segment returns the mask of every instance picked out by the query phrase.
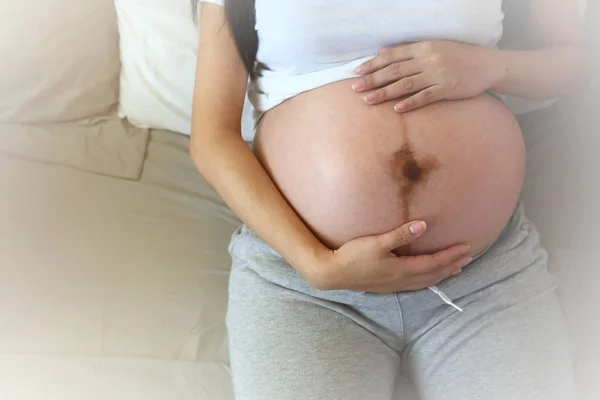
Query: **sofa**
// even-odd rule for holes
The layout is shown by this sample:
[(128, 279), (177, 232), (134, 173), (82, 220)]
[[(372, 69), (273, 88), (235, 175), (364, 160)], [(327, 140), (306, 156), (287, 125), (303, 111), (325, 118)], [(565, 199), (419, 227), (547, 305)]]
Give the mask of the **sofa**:
[[(189, 156), (190, 84), (172, 85), (168, 69), (188, 74), (186, 82), (192, 82), (191, 61), (196, 38), (190, 36), (187, 49), (169, 42), (161, 35), (181, 28), (186, 35), (196, 34), (187, 0), (89, 0), (78, 2), (63, 0), (41, 0), (35, 3), (0, 0), (2, 11), (0, 15), (0, 398), (8, 400), (233, 400), (225, 323), (229, 262), (227, 246), (231, 234), (241, 223), (194, 167)], [(600, 399), (600, 293), (600, 210), (600, 182), (597, 173), (600, 162), (600, 87), (595, 80), (587, 91), (539, 110), (520, 115), (528, 150), (528, 172), (522, 198), (550, 253), (550, 266), (559, 281), (561, 301), (568, 321), (581, 400)], [(600, 30), (590, 22), (588, 28), (596, 77), (600, 76)], [(590, 3), (587, 20), (600, 21), (600, 3)], [(409, 384), (404, 380), (408, 400), (415, 397)], [(160, 10), (177, 9), (173, 14)]]

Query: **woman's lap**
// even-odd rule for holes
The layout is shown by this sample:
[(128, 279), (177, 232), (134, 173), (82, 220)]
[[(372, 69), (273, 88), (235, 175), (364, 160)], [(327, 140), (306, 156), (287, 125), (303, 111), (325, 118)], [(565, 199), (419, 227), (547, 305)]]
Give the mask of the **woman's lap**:
[[(305, 399), (393, 399), (396, 381), (400, 379), (400, 357), (397, 351), (347, 315), (351, 310), (346, 306), (317, 299), (268, 282), (249, 269), (235, 270), (230, 281), (230, 303), (227, 319), (230, 348), (230, 354), (236, 399), (242, 400)], [(364, 323), (369, 323), (369, 319), (356, 315)]]
[(237, 396), (240, 400), (293, 399), (351, 399), (396, 400), (404, 397), (394, 389), (403, 367), (408, 370), (423, 400), (464, 399), (509, 400), (569, 400), (574, 386), (563, 318), (554, 290), (554, 282), (546, 268), (546, 253), (540, 248), (537, 233), (518, 208), (505, 233), (490, 250), (459, 275), (441, 284), (440, 288), (466, 311), (460, 314), (428, 290), (385, 295), (347, 291), (324, 292), (313, 289), (278, 255), (246, 227), (234, 236), (230, 249), (233, 260), (227, 319), (234, 384)]
[(565, 324), (553, 282), (544, 265), (533, 265), (510, 277), (462, 298), (456, 302), (466, 308), (463, 314), (452, 312), (445, 316), (429, 313), (431, 320), (426, 324), (406, 329), (406, 335), (410, 342), (403, 354), (403, 365), (408, 372), (423, 400), (459, 399), (516, 400), (575, 400), (574, 374)]

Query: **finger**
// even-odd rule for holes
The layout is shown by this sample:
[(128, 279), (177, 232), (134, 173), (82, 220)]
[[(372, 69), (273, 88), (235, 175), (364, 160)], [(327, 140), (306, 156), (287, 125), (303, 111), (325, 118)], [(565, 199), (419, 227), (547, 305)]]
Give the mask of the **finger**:
[(382, 103), (390, 100), (397, 99), (403, 96), (409, 95), (422, 90), (428, 90), (431, 85), (425, 74), (418, 74), (418, 75), (406, 77), (390, 85), (373, 91), (365, 95), (364, 99), (367, 104), (373, 105)]
[(430, 255), (426, 255), (411, 257), (411, 259), (406, 261), (406, 272), (415, 276), (420, 275), (426, 277), (429, 275), (439, 274), (444, 268), (453, 263), (458, 261), (470, 251), (470, 246), (465, 244), (458, 244)]
[(388, 253), (395, 249), (409, 244), (424, 233), (427, 228), (427, 224), (423, 221), (416, 221), (414, 222), (408, 223), (392, 231), (375, 237), (379, 246), (383, 252)]
[(464, 268), (472, 262), (472, 258), (468, 255), (463, 255), (456, 260), (450, 263), (446, 266), (431, 274), (425, 276), (426, 280), (428, 286), (436, 285), (440, 282), (453, 276), (459, 273)]
[(421, 65), (413, 60), (402, 62), (397, 62), (366, 76), (355, 83), (352, 87), (356, 92), (363, 92), (379, 88), (396, 82), (404, 78), (413, 76), (421, 72), (422, 68)]
[[(436, 267), (433, 272), (425, 273), (413, 270), (412, 273), (404, 269), (404, 273), (399, 276), (399, 286), (394, 287), (394, 292), (403, 291), (420, 290), (432, 286), (434, 286), (447, 279), (461, 272), (463, 268), (472, 262), (472, 257), (468, 255), (461, 255), (455, 260), (444, 266), (442, 265)], [(420, 259), (424, 256), (416, 256), (409, 260), (409, 257), (404, 257), (404, 262), (413, 263), (415, 259)], [(407, 276), (410, 280), (410, 282), (407, 286)], [(440, 264), (445, 261), (439, 260)]]
[(365, 75), (386, 67), (394, 63), (408, 60), (414, 57), (415, 53), (414, 45), (408, 44), (410, 45), (403, 45), (391, 48), (386, 48), (380, 49), (379, 54), (375, 57), (357, 67), (354, 71), (356, 74)]
[(394, 108), (395, 111), (400, 112), (407, 112), (424, 106), (443, 99), (439, 85), (436, 85), (423, 89), (414, 95), (398, 103)]

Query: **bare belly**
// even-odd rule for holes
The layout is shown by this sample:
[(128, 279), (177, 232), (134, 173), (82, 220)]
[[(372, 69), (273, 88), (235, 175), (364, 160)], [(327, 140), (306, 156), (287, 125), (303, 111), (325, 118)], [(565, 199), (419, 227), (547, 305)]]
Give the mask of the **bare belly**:
[(457, 243), (470, 243), (472, 255), (484, 250), (499, 234), (508, 221), (518, 201), (524, 177), (525, 155), (521, 131), (511, 112), (496, 98), (486, 95), (466, 100), (441, 102), (404, 114), (394, 113), (393, 102), (375, 106), (367, 106), (360, 95), (350, 89), (351, 81), (342, 81), (304, 93), (283, 103), (266, 114), (260, 123), (254, 146), (256, 155), (284, 196), (313, 232), (329, 247), (336, 248), (349, 240), (362, 236), (386, 232), (411, 220), (422, 219), (428, 223), (428, 232), (413, 245), (399, 250), (398, 254), (419, 254), (430, 253)]

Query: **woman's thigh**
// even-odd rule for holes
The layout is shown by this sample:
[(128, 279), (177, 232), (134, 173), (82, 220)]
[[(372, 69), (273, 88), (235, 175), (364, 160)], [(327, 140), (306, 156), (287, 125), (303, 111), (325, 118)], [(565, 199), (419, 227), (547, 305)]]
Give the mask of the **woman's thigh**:
[(230, 280), (230, 297), (227, 321), (232, 372), (236, 399), (242, 400), (305, 399), (350, 400), (395, 400), (394, 393), (399, 376), (400, 360), (398, 353), (370, 331), (339, 311), (341, 305), (316, 298), (268, 281), (249, 268), (234, 266)]
[(465, 307), (465, 314), (453, 313), (442, 321), (432, 326), (407, 349), (405, 361), (409, 364), (412, 378), (423, 400), (453, 400), (475, 399), (498, 400), (576, 400), (574, 374), (565, 323), (553, 282), (544, 264), (532, 266), (506, 279), (466, 296), (461, 302)]

